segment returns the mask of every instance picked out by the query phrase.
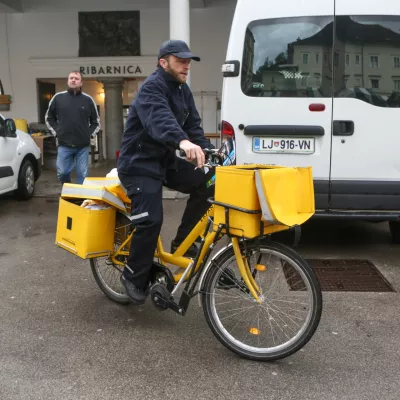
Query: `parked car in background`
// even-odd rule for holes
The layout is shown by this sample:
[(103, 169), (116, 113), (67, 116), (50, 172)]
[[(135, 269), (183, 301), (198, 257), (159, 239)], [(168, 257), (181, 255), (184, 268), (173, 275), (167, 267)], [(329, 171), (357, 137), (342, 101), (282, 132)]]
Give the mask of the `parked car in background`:
[(18, 198), (25, 200), (29, 199), (33, 196), (36, 181), (39, 179), (41, 172), (41, 153), (38, 147), (30, 135), (17, 129), (13, 119), (5, 119), (0, 113), (0, 195), (5, 193), (14, 192)]

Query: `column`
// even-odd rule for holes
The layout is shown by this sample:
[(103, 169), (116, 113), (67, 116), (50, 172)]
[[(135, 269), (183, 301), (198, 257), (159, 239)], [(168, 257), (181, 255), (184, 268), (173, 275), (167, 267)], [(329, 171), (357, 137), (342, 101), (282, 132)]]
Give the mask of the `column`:
[[(190, 48), (190, 0), (170, 0), (170, 40), (181, 40), (185, 41)], [(190, 84), (190, 76), (189, 74), (187, 83)]]
[(123, 99), (122, 95), (124, 80), (115, 78), (102, 79), (105, 97), (104, 103), (105, 111), (105, 132), (106, 152), (108, 160), (116, 160), (116, 152), (120, 150), (122, 136), (123, 134)]

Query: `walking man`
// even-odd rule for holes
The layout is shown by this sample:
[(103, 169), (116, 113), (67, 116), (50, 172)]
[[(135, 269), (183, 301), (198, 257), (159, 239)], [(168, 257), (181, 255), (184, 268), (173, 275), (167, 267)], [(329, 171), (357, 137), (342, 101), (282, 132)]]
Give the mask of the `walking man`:
[(76, 162), (76, 169), (77, 183), (82, 184), (87, 175), (88, 169), (88, 158), (90, 147), (90, 140), (94, 138), (100, 129), (100, 121), (95, 102), (92, 97), (82, 92), (83, 79), (80, 72), (72, 71), (68, 77), (68, 90), (63, 92), (56, 93), (51, 100), (45, 118), (46, 124), (51, 132), (57, 139), (58, 148), (57, 163), (57, 176), (62, 184), (71, 182), (70, 175)]
[[(133, 303), (140, 304), (146, 300), (146, 290), (154, 254), (163, 220), (162, 191), (163, 185), (180, 192), (190, 194), (177, 234), (171, 245), (171, 253), (180, 245), (210, 206), (206, 198), (213, 196), (214, 185), (207, 190), (205, 174), (201, 169), (196, 169), (193, 164), (176, 156), (176, 149), (184, 150), (189, 161), (196, 160), (199, 168), (205, 163), (203, 148), (214, 148), (204, 134), (192, 94), (186, 82), (192, 60), (201, 61), (198, 57), (193, 55), (185, 41), (171, 40), (163, 44), (159, 52), (157, 70), (147, 78), (131, 106), (123, 138), (118, 164), (119, 178), (132, 202), (131, 219), (136, 229), (131, 242), (130, 254), (121, 279), (128, 295)], [(195, 257), (198, 250), (194, 244), (185, 256)]]

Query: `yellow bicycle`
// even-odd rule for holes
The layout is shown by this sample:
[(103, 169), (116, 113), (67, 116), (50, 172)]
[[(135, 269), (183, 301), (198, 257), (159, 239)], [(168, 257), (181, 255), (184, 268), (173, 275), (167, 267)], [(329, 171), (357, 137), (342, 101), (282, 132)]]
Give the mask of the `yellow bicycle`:
[[(270, 239), (272, 232), (290, 228), (276, 222), (267, 224), (261, 209), (251, 209), (232, 205), (233, 201), (221, 202), (218, 198), (218, 172), (230, 167), (221, 167), (223, 160), (214, 150), (206, 153), (208, 167), (216, 166), (216, 200), (210, 198), (210, 208), (185, 240), (173, 254), (165, 250), (161, 238), (159, 238), (152, 269), (149, 287), (149, 299), (158, 310), (170, 309), (183, 316), (187, 313), (190, 301), (195, 297), (199, 296), (206, 320), (213, 333), (224, 346), (241, 356), (253, 360), (270, 361), (287, 357), (302, 348), (311, 338), (318, 327), (322, 310), (322, 297), (319, 283), (312, 269), (302, 257), (291, 248)], [(125, 204), (128, 212), (117, 212), (114, 239), (114, 249), (108, 256), (90, 258), (91, 268), (97, 283), (106, 296), (119, 304), (128, 304), (129, 300), (120, 282), (120, 277), (128, 256), (131, 238), (135, 233), (129, 218), (129, 204)], [(247, 228), (234, 228), (241, 223), (249, 217), (260, 228), (258, 233), (246, 234)], [(201, 240), (198, 254), (195, 259), (183, 257), (187, 250), (200, 236)], [(282, 199), (287, 206), (293, 206), (290, 199)], [(239, 195), (234, 193), (225, 193), (228, 199)], [(212, 251), (220, 245), (220, 249), (211, 257)], [(275, 188), (282, 184), (282, 179), (276, 181)], [(223, 244), (222, 237), (228, 238), (228, 243)], [(244, 195), (251, 189), (244, 188)], [(226, 187), (221, 189), (226, 192)]]

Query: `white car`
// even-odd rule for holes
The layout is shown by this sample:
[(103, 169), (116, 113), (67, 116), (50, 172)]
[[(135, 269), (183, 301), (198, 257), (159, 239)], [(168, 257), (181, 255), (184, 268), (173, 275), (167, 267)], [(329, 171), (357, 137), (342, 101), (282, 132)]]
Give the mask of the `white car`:
[(16, 129), (15, 123), (13, 119), (5, 119), (0, 113), (0, 195), (11, 192), (15, 192), (18, 198), (25, 200), (29, 199), (33, 196), (35, 184), (41, 173), (41, 153), (39, 148), (29, 134)]
[(367, 1), (361, 0), (288, 0), (281, 2), (253, 0), (238, 0), (231, 30), (226, 62), (223, 67), (224, 81), (222, 99), (222, 135), (235, 136), (237, 164), (254, 163), (307, 167), (312, 166), (315, 191), (316, 217), (389, 221), (394, 242), (400, 242), (400, 0)]

